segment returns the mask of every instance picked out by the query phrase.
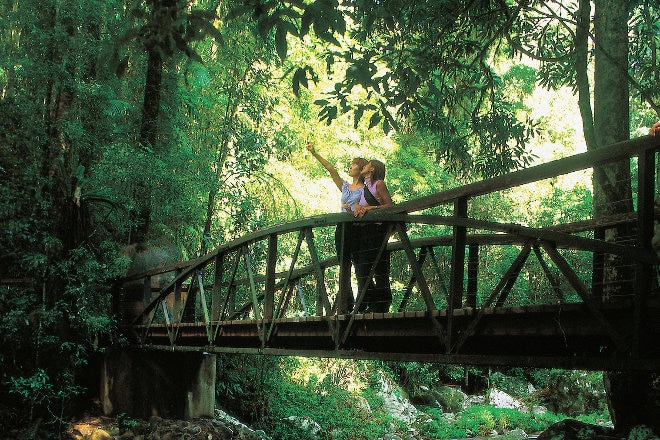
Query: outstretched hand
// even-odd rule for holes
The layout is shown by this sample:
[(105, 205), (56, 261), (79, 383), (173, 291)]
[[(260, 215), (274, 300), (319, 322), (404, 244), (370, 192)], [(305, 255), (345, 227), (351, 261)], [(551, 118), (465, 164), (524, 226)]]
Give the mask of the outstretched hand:
[(306, 147), (306, 148), (309, 152), (313, 154), (315, 153), (315, 149), (313, 145), (309, 142), (307, 142)]

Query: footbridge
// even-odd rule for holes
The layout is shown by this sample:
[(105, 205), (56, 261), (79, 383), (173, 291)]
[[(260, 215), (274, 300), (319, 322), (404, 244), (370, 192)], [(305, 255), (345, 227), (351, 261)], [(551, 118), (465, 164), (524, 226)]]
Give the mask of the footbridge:
[[(659, 138), (646, 136), (401, 203), (357, 219), (345, 214), (327, 214), (276, 225), (227, 243), (199, 258), (127, 276), (115, 295), (115, 310), (133, 348), (170, 352), (242, 353), (434, 362), (481, 365), (511, 365), (605, 370), (660, 370), (660, 296), (658, 292), (658, 259), (653, 245)], [(367, 232), (371, 223), (387, 224), (392, 233), (382, 244), (378, 254), (391, 253), (394, 300), (388, 313), (359, 313), (365, 287), (354, 285), (350, 261), (337, 259), (334, 241), (335, 227), (347, 223), (360, 224)], [(571, 197), (553, 199), (551, 192), (542, 193), (539, 188), (569, 187), (585, 183), (585, 191), (573, 191)], [(562, 203), (561, 216), (543, 207), (549, 203)], [(589, 190), (592, 180), (604, 183), (602, 192)], [(596, 214), (585, 216), (579, 207), (591, 206)], [(355, 295), (357, 306), (351, 307), (349, 295)], [(528, 205), (520, 203), (522, 193)]]

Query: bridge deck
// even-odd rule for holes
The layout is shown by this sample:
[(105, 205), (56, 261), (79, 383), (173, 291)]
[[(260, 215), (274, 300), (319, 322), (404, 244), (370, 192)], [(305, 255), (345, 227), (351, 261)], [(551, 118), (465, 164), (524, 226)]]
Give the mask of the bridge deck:
[[(295, 356), (334, 357), (409, 361), (413, 360), (452, 363), (491, 365), (499, 364), (590, 369), (660, 370), (657, 341), (660, 336), (660, 301), (654, 297), (648, 308), (644, 329), (646, 343), (641, 347), (639, 356), (621, 357), (612, 341), (583, 304), (541, 305), (484, 309), (480, 327), (457, 349), (451, 346), (448, 352), (431, 321), (435, 320), (446, 329), (448, 319), (446, 311), (425, 312), (373, 313), (355, 315), (352, 332), (341, 350), (336, 350), (332, 333), (325, 318), (316, 316), (267, 320), (232, 320), (211, 322), (210, 327), (204, 322), (177, 324), (178, 345), (170, 346), (170, 334), (167, 325), (135, 326), (134, 331), (148, 331), (146, 348), (161, 348), (171, 350), (202, 350), (211, 352), (260, 353)], [(634, 305), (631, 301), (603, 304), (601, 310), (608, 321), (623, 334), (633, 335), (635, 329), (630, 326)], [(465, 331), (479, 311), (467, 308), (454, 310), (455, 325), (459, 335)], [(336, 327), (347, 328), (351, 315), (338, 315), (334, 319)], [(273, 334), (267, 346), (262, 345), (262, 334), (272, 326)], [(208, 331), (213, 332), (210, 340)]]

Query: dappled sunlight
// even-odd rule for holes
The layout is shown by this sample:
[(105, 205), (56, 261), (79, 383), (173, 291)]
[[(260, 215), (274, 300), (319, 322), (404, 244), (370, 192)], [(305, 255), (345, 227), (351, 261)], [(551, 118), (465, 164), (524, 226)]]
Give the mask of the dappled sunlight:
[(290, 368), (287, 370), (288, 376), (292, 383), (302, 386), (312, 387), (318, 393), (325, 394), (324, 388), (330, 385), (340, 388), (351, 393), (359, 393), (365, 390), (369, 385), (366, 381), (364, 368), (360, 368), (361, 362), (352, 360), (336, 359), (308, 358), (297, 357), (290, 360), (296, 363), (296, 368)]

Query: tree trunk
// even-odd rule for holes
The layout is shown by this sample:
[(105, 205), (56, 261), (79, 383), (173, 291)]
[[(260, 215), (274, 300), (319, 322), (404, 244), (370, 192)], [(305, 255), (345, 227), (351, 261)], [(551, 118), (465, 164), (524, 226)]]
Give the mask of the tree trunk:
[(645, 425), (653, 429), (656, 434), (660, 434), (660, 375), (646, 372), (606, 372), (604, 380), (608, 401), (608, 405), (611, 419), (617, 431), (627, 434), (634, 426)]
[[(617, 0), (595, 0), (594, 30), (595, 38), (594, 105), (594, 147), (598, 148), (629, 139), (629, 97), (627, 72), (628, 60), (628, 2)], [(626, 433), (634, 426), (644, 424), (660, 432), (660, 377), (657, 373), (641, 372), (606, 372), (604, 377), (611, 417), (617, 431)], [(631, 184), (630, 161), (617, 163), (594, 168), (594, 217), (633, 211)], [(626, 263), (617, 258), (608, 258), (605, 262), (605, 272), (603, 278), (606, 286), (603, 290), (604, 300), (622, 294), (632, 292), (632, 271)], [(606, 231), (605, 239), (613, 241), (621, 241), (632, 235), (632, 228), (623, 226)]]
[[(151, 149), (156, 149), (157, 144), (158, 124), (160, 105), (160, 96), (162, 85), (163, 59), (157, 47), (150, 47), (148, 51), (148, 58), (142, 112), (142, 118), (139, 141), (142, 146)], [(138, 190), (135, 195), (138, 208), (135, 218), (135, 223), (131, 231), (130, 244), (145, 242), (149, 231), (151, 211), (150, 196), (148, 186), (145, 182), (138, 182)]]
[(581, 116), (585, 142), (589, 150), (596, 148), (593, 114), (591, 103), (591, 89), (588, 72), (589, 54), (589, 28), (591, 21), (591, 4), (590, 0), (580, 0), (579, 4), (578, 17), (575, 39), (576, 57), (575, 63), (576, 81), (578, 96), (578, 104)]
[[(142, 109), (142, 116), (139, 139), (140, 145), (147, 150), (158, 151), (158, 130), (164, 61), (163, 56), (166, 52), (165, 48), (160, 46), (156, 43), (151, 42), (145, 47), (148, 55), (144, 94)], [(151, 209), (150, 187), (144, 182), (138, 182), (137, 191), (135, 195), (138, 211), (135, 216), (135, 223), (131, 230), (130, 243), (144, 243), (147, 239), (150, 225)], [(168, 2), (154, 1), (150, 19), (149, 28), (161, 32), (161, 36), (166, 34), (168, 30), (159, 28), (159, 23), (163, 17), (176, 12), (176, 8), (170, 8)], [(152, 39), (158, 40), (155, 35), (148, 35)]]
[[(599, 148), (629, 139), (629, 100), (627, 71), (628, 59), (628, 41), (627, 26), (628, 16), (627, 3), (616, 0), (595, 0), (594, 31), (595, 68), (594, 75), (594, 148)], [(629, 159), (616, 163), (595, 167), (593, 176), (594, 198), (594, 217), (631, 212), (633, 208), (632, 201), (630, 166)], [(623, 293), (624, 289), (631, 288), (632, 273), (628, 265), (616, 258), (610, 258), (605, 263), (603, 294), (603, 300), (607, 300)], [(631, 227), (621, 226), (606, 231), (605, 238), (610, 241), (624, 241), (632, 234)]]
[(142, 113), (142, 120), (140, 134), (140, 142), (145, 146), (155, 148), (157, 143), (158, 121), (160, 106), (160, 97), (162, 82), (163, 60), (158, 47), (151, 47), (148, 51), (148, 59)]

